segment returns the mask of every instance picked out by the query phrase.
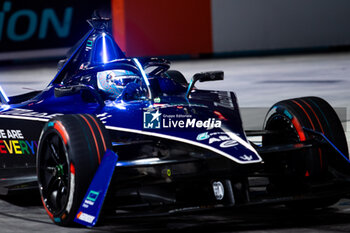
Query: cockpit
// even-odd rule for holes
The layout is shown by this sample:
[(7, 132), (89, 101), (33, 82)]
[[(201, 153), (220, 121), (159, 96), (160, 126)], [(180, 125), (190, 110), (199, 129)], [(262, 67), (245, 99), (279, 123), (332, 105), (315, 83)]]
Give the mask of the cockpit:
[(114, 40), (111, 34), (106, 29), (106, 22), (92, 21), (93, 30), (86, 35), (73, 50), (72, 54), (62, 62), (60, 69), (51, 84), (56, 86), (55, 88), (58, 95), (66, 95), (69, 90), (75, 90), (71, 92), (84, 89), (85, 92), (94, 92), (93, 96), (100, 96), (100, 102), (107, 100), (117, 101), (122, 100), (126, 101), (139, 100), (150, 100), (158, 97), (180, 93), (185, 93), (187, 84), (184, 85), (174, 80), (166, 73), (170, 66), (169, 62), (163, 59), (145, 58), (141, 59), (131, 58), (126, 58), (124, 54)]
[(107, 70), (101, 71), (96, 73), (97, 86), (98, 90), (102, 92), (111, 99), (117, 100), (121, 99), (126, 100), (139, 100), (146, 99), (148, 95), (146, 87), (141, 76), (133, 72), (128, 70), (116, 69)]
[(112, 97), (117, 98), (130, 83), (134, 83), (134, 85), (142, 86), (140, 85), (142, 82), (142, 78), (136, 74), (130, 71), (118, 69), (113, 69), (115, 70), (107, 70), (99, 72), (98, 72), (96, 76), (97, 80), (97, 85), (98, 89), (108, 94)]

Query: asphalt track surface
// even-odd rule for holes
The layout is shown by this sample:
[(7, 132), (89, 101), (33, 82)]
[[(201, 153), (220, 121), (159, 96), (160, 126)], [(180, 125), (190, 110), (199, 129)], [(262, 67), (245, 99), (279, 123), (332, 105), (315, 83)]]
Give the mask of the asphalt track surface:
[[(188, 80), (194, 73), (212, 70), (223, 70), (225, 74), (225, 81), (198, 84), (197, 87), (205, 89), (225, 90), (234, 91), (237, 95), (241, 107), (244, 125), (249, 129), (255, 129), (261, 127), (265, 113), (270, 106), (279, 100), (296, 97), (307, 96), (319, 96), (327, 100), (331, 105), (336, 107), (341, 119), (349, 141), (349, 135), (350, 79), (350, 53), (329, 53), (325, 54), (278, 56), (246, 58), (239, 58), (181, 61), (173, 62), (172, 69), (180, 70)], [(62, 228), (51, 223), (36, 194), (26, 194), (20, 197), (0, 199), (0, 233), (15, 232), (181, 232), (316, 232), (350, 232), (350, 199), (343, 199), (329, 208), (303, 212), (290, 210), (282, 206), (259, 207), (187, 213), (183, 215), (110, 219), (102, 219), (99, 225), (92, 229), (80, 228)], [(20, 94), (33, 90), (43, 89), (49, 83), (56, 72), (56, 64), (44, 62), (39, 64), (0, 66), (0, 84), (8, 95)]]

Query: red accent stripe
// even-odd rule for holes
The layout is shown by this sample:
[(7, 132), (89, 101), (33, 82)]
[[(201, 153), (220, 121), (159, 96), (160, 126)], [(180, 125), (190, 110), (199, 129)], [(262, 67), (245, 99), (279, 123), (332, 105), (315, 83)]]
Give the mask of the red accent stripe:
[(307, 172), (306, 170), (305, 177), (309, 177), (310, 175), (308, 170)]
[(100, 154), (97, 141), (96, 137), (93, 131), (92, 127), (88, 121), (84, 116), (80, 114), (80, 115), (85, 121), (88, 125), (89, 127), (95, 142), (96, 152), (97, 150), (98, 161), (100, 165)]
[(48, 210), (44, 201), (42, 197), (41, 196), (41, 200), (43, 204), (44, 208), (51, 219), (53, 220), (53, 214)]
[[(319, 119), (317, 115), (314, 111), (312, 107), (305, 101), (301, 99), (302, 102), (306, 104), (313, 113), (318, 122), (319, 125), (323, 134), (324, 134), (324, 131)], [(320, 167), (322, 170), (323, 165), (322, 158), (322, 151), (319, 147), (318, 149), (320, 161)]]
[(61, 123), (62, 122), (56, 121), (54, 124), (54, 129), (56, 129), (60, 134), (65, 144), (67, 144), (68, 138), (67, 132), (66, 131), (64, 127)]
[(216, 114), (220, 120), (224, 120), (227, 121), (227, 119), (223, 116), (221, 112), (217, 111), (214, 111), (214, 114)]
[(95, 124), (100, 134), (100, 137), (103, 143), (104, 149), (105, 152), (107, 149), (104, 137), (103, 136), (102, 132), (98, 124), (94, 118), (90, 115), (87, 116), (90, 117)]
[(298, 120), (294, 117), (292, 119), (292, 123), (295, 128), (296, 129), (299, 136), (300, 141), (305, 141), (306, 139), (304, 132)]
[(312, 121), (310, 117), (306, 111), (299, 103), (294, 100), (291, 100), (300, 107), (304, 112), (308, 118), (310, 123), (311, 123), (311, 125), (314, 131), (315, 129), (315, 128)]
[(75, 175), (75, 168), (72, 162), (70, 165), (70, 172)]
[(77, 214), (76, 218), (79, 219), (83, 212), (81, 211)]
[(318, 122), (319, 125), (323, 134), (324, 134), (324, 131), (321, 123), (320, 122), (320, 121), (317, 115), (314, 111), (313, 109), (306, 101), (302, 100), (300, 100), (304, 102), (302, 103), (305, 103), (310, 109), (313, 113)]

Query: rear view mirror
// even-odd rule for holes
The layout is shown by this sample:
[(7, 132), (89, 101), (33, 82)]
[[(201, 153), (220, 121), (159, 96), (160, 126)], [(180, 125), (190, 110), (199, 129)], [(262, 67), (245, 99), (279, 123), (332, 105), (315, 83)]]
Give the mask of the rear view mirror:
[(198, 81), (200, 82), (213, 81), (223, 80), (224, 78), (224, 72), (222, 71), (209, 71), (211, 72), (196, 73), (193, 77), (189, 85), (187, 90), (186, 97), (188, 98), (193, 88), (195, 83)]
[(211, 71), (209, 72), (197, 73), (193, 76), (193, 80), (195, 80), (201, 82), (212, 81), (223, 80), (224, 78), (224, 72), (222, 71)]

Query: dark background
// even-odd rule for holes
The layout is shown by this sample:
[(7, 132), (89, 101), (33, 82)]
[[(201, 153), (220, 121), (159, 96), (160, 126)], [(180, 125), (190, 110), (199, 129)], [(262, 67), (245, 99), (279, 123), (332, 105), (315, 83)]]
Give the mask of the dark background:
[[(32, 50), (65, 47), (69, 47), (73, 45), (89, 30), (90, 26), (86, 22), (92, 15), (95, 9), (100, 9), (102, 12), (109, 8), (110, 0), (101, 0), (97, 1), (87, 0), (82, 1), (76, 0), (37, 0), (33, 1), (23, 0), (8, 0), (6, 1), (0, 1), (0, 31), (2, 31), (2, 36), (0, 42), (0, 52)], [(7, 31), (9, 21), (18, 11), (29, 10), (35, 13), (37, 20), (35, 30), (32, 36), (24, 40), (16, 41), (9, 39)], [(44, 9), (51, 8), (55, 13), (60, 24), (63, 24), (65, 10), (70, 7), (73, 8), (71, 20), (64, 23), (69, 23), (70, 27), (68, 35), (65, 37), (59, 37), (50, 20), (48, 24), (46, 37), (41, 39), (39, 37), (39, 29), (43, 18), (42, 13)], [(15, 30), (16, 34), (19, 35), (25, 34), (28, 30), (30, 19), (26, 16), (20, 16), (17, 20)], [(9, 12), (4, 12), (4, 7), (6, 2), (11, 4), (11, 8)], [(1, 19), (3, 16), (3, 22)]]

